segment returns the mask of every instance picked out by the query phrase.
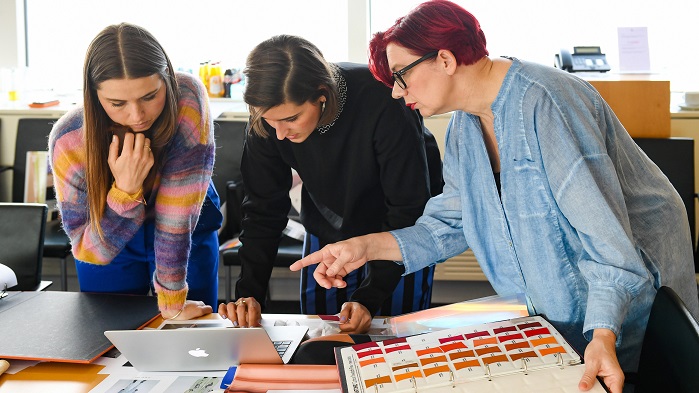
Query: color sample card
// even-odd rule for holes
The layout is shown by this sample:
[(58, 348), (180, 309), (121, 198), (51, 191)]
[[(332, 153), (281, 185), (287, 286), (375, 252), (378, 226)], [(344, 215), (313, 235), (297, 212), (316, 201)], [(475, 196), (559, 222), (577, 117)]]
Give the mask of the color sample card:
[[(533, 391), (540, 391), (544, 387), (538, 379), (549, 380), (552, 388), (568, 384), (576, 391), (578, 381), (584, 370), (580, 357), (550, 323), (540, 316), (531, 316), (498, 322), (445, 330), (413, 336), (363, 344), (337, 350), (338, 367), (343, 380), (344, 392), (411, 392), (442, 387), (452, 389), (460, 387), (465, 391), (476, 391), (474, 383), (498, 381), (484, 386), (488, 391), (494, 391), (495, 384), (511, 391), (510, 383), (520, 392), (527, 391), (526, 386), (531, 385)], [(558, 376), (552, 378), (542, 375), (551, 373), (565, 375), (571, 380), (563, 382)], [(518, 379), (527, 378), (526, 383), (510, 382), (513, 378)], [(561, 372), (575, 366), (575, 372)]]

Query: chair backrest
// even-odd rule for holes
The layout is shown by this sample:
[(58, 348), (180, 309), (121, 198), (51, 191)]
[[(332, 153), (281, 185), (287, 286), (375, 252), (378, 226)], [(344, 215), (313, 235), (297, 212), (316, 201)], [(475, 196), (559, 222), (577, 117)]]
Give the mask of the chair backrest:
[(643, 343), (635, 388), (635, 393), (655, 392), (667, 392), (680, 393), (699, 392), (699, 324), (692, 316), (679, 296), (669, 287), (661, 287), (658, 291), (652, 307)]
[[(23, 202), (24, 198), (24, 184), (26, 172), (26, 153), (29, 151), (48, 151), (48, 138), (53, 125), (58, 119), (52, 118), (22, 118), (18, 120), (17, 135), (15, 145), (15, 156), (13, 164), (12, 197), (12, 202)], [(52, 199), (49, 195), (46, 199)]]
[(216, 155), (214, 169), (212, 178), (222, 204), (226, 201), (226, 186), (227, 182), (233, 180), (237, 181), (242, 179), (240, 167), (245, 137), (247, 122), (239, 121), (232, 121), (218, 120), (214, 122), (214, 132), (216, 144)]
[[(635, 142), (646, 154), (664, 173), (678, 192), (684, 203), (687, 211), (690, 227), (690, 232), (694, 243), (696, 231), (695, 202), (696, 195), (695, 188), (694, 165), (694, 140), (691, 138), (634, 138)], [(695, 271), (699, 274), (699, 261), (695, 255)], [(695, 250), (697, 245), (693, 245)]]
[(214, 123), (214, 133), (216, 144), (216, 155), (212, 179), (217, 192), (220, 198), (221, 206), (225, 219), (222, 227), (219, 232), (219, 241), (223, 243), (237, 235), (239, 231), (237, 222), (232, 221), (228, 218), (227, 187), (227, 182), (232, 181), (242, 181), (242, 175), (240, 169), (242, 155), (245, 138), (245, 133), (247, 126), (247, 122), (241, 121), (236, 121), (216, 120)]
[(37, 289), (41, 283), (42, 263), (45, 231), (48, 209), (46, 204), (20, 203), (0, 203), (0, 256), (0, 262), (9, 267), (15, 272), (19, 284), (10, 290), (32, 291)]
[[(240, 181), (228, 181), (227, 186), (228, 199), (226, 211), (228, 222), (228, 226), (235, 237), (239, 236), (242, 230), (242, 222), (243, 218), (242, 205), (245, 198), (245, 188), (242, 180)], [(303, 256), (303, 250), (304, 242), (291, 237), (284, 235), (281, 239), (277, 252), (277, 256), (273, 263), (273, 267), (288, 267)], [(237, 257), (238, 248), (233, 248), (225, 250), (223, 259), (224, 265), (240, 265), (240, 259), (236, 257), (230, 259), (230, 254), (235, 254)]]
[(227, 182), (226, 190), (228, 201), (226, 205), (226, 213), (229, 227), (228, 227), (231, 232), (232, 236), (238, 236), (242, 230), (242, 218), (243, 220), (242, 206), (245, 196), (245, 192), (244, 185), (242, 180), (232, 180)]

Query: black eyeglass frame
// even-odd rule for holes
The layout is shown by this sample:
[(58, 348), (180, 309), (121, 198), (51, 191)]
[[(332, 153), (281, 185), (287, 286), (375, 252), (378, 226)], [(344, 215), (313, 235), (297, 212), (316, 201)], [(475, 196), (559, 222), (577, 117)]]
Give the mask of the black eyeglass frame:
[(399, 70), (392, 73), (393, 81), (398, 84), (402, 89), (406, 89), (407, 85), (403, 78), (403, 77), (408, 71), (416, 66), (422, 62), (426, 60), (437, 56), (439, 52), (438, 51), (434, 51), (426, 54), (410, 64), (403, 68)]

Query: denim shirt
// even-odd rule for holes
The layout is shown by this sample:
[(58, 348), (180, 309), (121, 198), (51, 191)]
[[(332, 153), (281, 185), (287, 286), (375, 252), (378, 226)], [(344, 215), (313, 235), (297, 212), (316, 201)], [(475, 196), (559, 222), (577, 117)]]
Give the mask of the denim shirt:
[(635, 370), (646, 323), (657, 287), (664, 285), (672, 287), (695, 314), (699, 315), (689, 224), (683, 202), (664, 174), (637, 146), (606, 103), (590, 84), (573, 75), (545, 66), (512, 59), (512, 63), (492, 107), (501, 168), (501, 193), (499, 197), (478, 117), (461, 111), (454, 112), (447, 131), (444, 164), (445, 192), (429, 201), (423, 215), (414, 226), (391, 232), (398, 242), (407, 274), (472, 249), (485, 275), (499, 295), (526, 294), (530, 313), (544, 314), (582, 355), (594, 328), (607, 328), (616, 333), (619, 359), (624, 370)]

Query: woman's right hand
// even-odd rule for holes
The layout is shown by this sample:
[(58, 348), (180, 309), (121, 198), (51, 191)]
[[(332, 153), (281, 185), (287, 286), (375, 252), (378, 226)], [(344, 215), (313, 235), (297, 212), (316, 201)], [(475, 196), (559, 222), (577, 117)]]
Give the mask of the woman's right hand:
[(236, 302), (230, 302), (227, 304), (222, 303), (219, 305), (218, 312), (221, 317), (225, 319), (230, 319), (234, 327), (256, 327), (261, 326), (261, 307), (255, 298), (251, 297), (239, 298)]
[(201, 301), (190, 300), (186, 300), (182, 307), (181, 311), (169, 311), (162, 313), (162, 317), (167, 320), (188, 320), (193, 319), (212, 313), (213, 310), (211, 306), (207, 305)]
[[(290, 266), (290, 270), (296, 271), (313, 264), (318, 264), (313, 275), (320, 286), (328, 289), (332, 287), (343, 288), (347, 285), (343, 278), (349, 273), (359, 268), (370, 260), (380, 259), (397, 260), (401, 258), (399, 249), (396, 241), (390, 233), (385, 232), (350, 238), (350, 239), (327, 245), (321, 249), (297, 261)], [(383, 258), (384, 254), (389, 257)]]
[(119, 153), (119, 137), (114, 134), (109, 150), (108, 163), (118, 189), (130, 195), (138, 192), (142, 189), (144, 181), (148, 175), (150, 170), (154, 164), (154, 158), (150, 146), (150, 140), (142, 133), (134, 133), (128, 132), (123, 135), (123, 148)]

